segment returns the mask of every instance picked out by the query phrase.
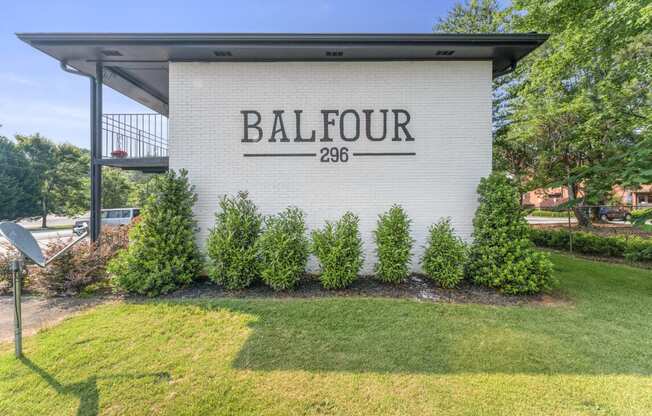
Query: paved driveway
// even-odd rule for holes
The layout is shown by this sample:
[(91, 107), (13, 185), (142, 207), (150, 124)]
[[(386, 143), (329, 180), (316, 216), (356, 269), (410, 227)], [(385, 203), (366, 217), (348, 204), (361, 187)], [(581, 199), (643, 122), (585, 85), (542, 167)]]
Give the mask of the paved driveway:
[[(539, 217), (527, 216), (526, 219), (530, 224), (535, 224), (539, 225), (544, 224), (568, 224), (568, 218), (543, 217)], [(575, 218), (571, 218), (571, 223), (575, 223), (577, 222)]]
[[(54, 325), (67, 317), (85, 309), (92, 307), (107, 301), (107, 299), (97, 298), (84, 299), (76, 298), (45, 298), (33, 296), (24, 296), (22, 304), (23, 336), (27, 336), (33, 334), (42, 328)], [(0, 296), (0, 342), (12, 341), (14, 336), (13, 321), (13, 296)]]

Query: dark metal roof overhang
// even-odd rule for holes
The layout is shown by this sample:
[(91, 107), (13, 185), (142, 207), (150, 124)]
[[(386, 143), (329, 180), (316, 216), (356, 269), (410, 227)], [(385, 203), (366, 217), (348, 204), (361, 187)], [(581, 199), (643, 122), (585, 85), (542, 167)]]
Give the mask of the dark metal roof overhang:
[(545, 41), (548, 35), (534, 33), (518, 34), (277, 34), (166, 33), (18, 33), (18, 37), (35, 48), (88, 75), (95, 76), (96, 62), (102, 62), (105, 69), (104, 84), (161, 114), (168, 115), (168, 73), (170, 61), (233, 62), (298, 61), (376, 61), (399, 60), (492, 60), (494, 77), (509, 70), (521, 59)]

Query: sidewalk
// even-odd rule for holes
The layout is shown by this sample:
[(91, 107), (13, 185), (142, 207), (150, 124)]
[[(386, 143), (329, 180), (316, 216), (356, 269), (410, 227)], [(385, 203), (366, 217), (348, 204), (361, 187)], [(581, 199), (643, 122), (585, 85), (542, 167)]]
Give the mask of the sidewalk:
[[(108, 301), (108, 299), (95, 297), (84, 299), (75, 297), (59, 298), (46, 298), (34, 296), (24, 296), (22, 300), (22, 312), (23, 336), (28, 336), (33, 334), (43, 328), (51, 326), (76, 313)], [(13, 311), (13, 296), (0, 296), (0, 342), (8, 342), (13, 341), (14, 334)]]

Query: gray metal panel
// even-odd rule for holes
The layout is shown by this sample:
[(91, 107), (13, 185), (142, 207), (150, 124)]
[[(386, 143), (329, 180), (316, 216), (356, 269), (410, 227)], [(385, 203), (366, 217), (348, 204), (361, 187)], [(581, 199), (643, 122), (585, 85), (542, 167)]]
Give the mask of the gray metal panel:
[[(494, 75), (500, 74), (533, 50), (547, 39), (547, 35), (533, 33), (515, 34), (341, 34), (234, 33), (19, 33), (18, 37), (36, 48), (84, 73), (95, 76), (95, 62), (102, 61), (105, 67), (105, 84), (161, 114), (168, 115), (168, 61), (240, 62), (283, 61), (430, 60), (492, 60)], [(118, 51), (120, 56), (105, 56), (105, 51)], [(452, 55), (440, 55), (438, 51), (454, 50)], [(342, 52), (342, 56), (327, 56), (332, 51)], [(215, 52), (229, 52), (219, 57)]]
[(127, 158), (121, 159), (117, 158), (113, 159), (102, 159), (98, 161), (98, 164), (105, 166), (110, 166), (128, 170), (139, 170), (145, 172), (164, 172), (168, 170), (169, 166), (169, 157), (164, 157), (132, 158)]
[(18, 250), (24, 255), (30, 259), (35, 263), (43, 267), (45, 264), (45, 259), (42, 250), (30, 232), (23, 227), (17, 224), (9, 222), (2, 222), (0, 225), (0, 234), (4, 235), (7, 240)]

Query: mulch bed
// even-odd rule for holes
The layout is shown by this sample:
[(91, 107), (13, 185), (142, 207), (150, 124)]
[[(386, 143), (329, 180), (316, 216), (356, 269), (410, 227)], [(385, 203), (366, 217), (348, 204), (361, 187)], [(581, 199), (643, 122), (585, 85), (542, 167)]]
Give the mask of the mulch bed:
[(228, 291), (208, 281), (197, 282), (192, 285), (161, 297), (165, 299), (200, 299), (223, 298), (265, 298), (288, 299), (309, 299), (331, 297), (358, 297), (397, 298), (410, 299), (427, 302), (434, 302), (504, 306), (526, 305), (539, 306), (552, 306), (569, 305), (571, 302), (558, 293), (529, 296), (514, 296), (504, 295), (494, 290), (476, 286), (464, 281), (457, 289), (443, 289), (423, 276), (413, 275), (405, 282), (395, 285), (386, 284), (367, 276), (360, 277), (348, 289), (336, 290), (327, 290), (322, 288), (315, 276), (306, 275), (295, 290), (276, 292), (259, 282), (249, 288), (242, 290)]

